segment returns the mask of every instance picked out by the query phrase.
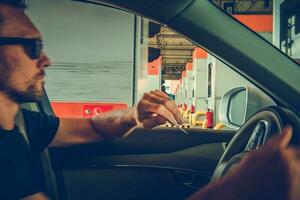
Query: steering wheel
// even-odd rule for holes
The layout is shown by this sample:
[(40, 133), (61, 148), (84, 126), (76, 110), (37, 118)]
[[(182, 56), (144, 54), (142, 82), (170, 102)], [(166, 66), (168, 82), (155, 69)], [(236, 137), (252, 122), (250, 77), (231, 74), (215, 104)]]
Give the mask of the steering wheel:
[(211, 181), (214, 181), (226, 175), (229, 170), (235, 165), (249, 152), (258, 148), (259, 146), (264, 145), (267, 140), (274, 135), (280, 134), (283, 128), (287, 125), (291, 125), (293, 128), (293, 135), (291, 140), (291, 144), (296, 145), (300, 145), (300, 120), (294, 113), (289, 110), (285, 108), (276, 106), (272, 106), (262, 110), (253, 115), (247, 122), (243, 124), (232, 139), (222, 156), (216, 168), (212, 177)]

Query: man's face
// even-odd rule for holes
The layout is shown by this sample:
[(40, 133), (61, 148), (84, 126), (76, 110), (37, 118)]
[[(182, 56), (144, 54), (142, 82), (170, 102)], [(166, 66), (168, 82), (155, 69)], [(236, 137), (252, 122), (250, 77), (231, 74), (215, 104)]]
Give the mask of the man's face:
[[(48, 57), (43, 53), (37, 58), (32, 58), (27, 50), (32, 47), (21, 44), (11, 44), (9, 45), (0, 45), (0, 92), (12, 100), (19, 103), (34, 101), (39, 100), (43, 92), (45, 69), (50, 63)], [(5, 19), (4, 25), (1, 28), (0, 37), (35, 38), (41, 38), (40, 34), (28, 17), (24, 14), (22, 10), (14, 8), (8, 6), (0, 5), (0, 13)]]

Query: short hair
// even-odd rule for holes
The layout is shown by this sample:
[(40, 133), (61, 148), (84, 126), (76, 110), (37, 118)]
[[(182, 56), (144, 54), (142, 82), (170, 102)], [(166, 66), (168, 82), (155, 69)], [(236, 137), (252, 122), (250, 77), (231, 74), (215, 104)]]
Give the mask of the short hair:
[[(0, 0), (0, 5), (7, 5), (12, 7), (21, 9), (25, 10), (27, 7), (27, 0)], [(0, 13), (0, 34), (2, 30), (2, 26), (4, 25), (5, 21), (5, 20), (4, 16)]]
[(3, 4), (17, 8), (23, 9), (27, 8), (27, 0), (0, 0), (0, 4)]

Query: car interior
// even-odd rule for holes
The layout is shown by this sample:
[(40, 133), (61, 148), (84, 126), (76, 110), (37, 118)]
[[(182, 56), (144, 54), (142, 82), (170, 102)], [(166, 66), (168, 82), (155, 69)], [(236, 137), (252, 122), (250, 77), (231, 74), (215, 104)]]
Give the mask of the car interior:
[[(300, 87), (296, 87), (300, 73), (298, 64), (273, 46), (265, 39), (228, 15), (210, 1), (178, 0), (170, 2), (166, 1), (160, 1), (130, 0), (126, 1), (112, 0), (99, 0), (92, 1), (78, 0), (72, 2), (83, 7), (87, 5), (95, 7), (103, 6), (128, 12), (150, 19), (179, 33), (184, 37), (206, 50), (244, 79), (252, 83), (255, 87), (236, 85), (225, 91), (220, 100), (218, 118), (226, 127), (220, 130), (193, 128), (186, 128), (188, 135), (178, 128), (174, 127), (159, 127), (149, 130), (139, 128), (133, 131), (128, 137), (95, 143), (67, 147), (46, 149), (39, 158), (40, 168), (37, 173), (41, 178), (41, 183), (51, 198), (76, 200), (77, 199), (143, 199), (147, 200), (158, 199), (185, 199), (209, 183), (222, 177), (249, 152), (258, 148), (274, 135), (279, 133), (286, 125), (291, 124), (295, 133), (299, 133), (300, 129), (299, 113), (300, 107), (299, 101)], [(41, 102), (23, 104), (22, 108), (51, 115), (55, 115), (46, 89)], [(26, 139), (26, 128), (20, 112), (16, 121)], [(300, 134), (293, 134), (292, 144), (299, 145)], [(286, 69), (288, 73), (281, 73)]]

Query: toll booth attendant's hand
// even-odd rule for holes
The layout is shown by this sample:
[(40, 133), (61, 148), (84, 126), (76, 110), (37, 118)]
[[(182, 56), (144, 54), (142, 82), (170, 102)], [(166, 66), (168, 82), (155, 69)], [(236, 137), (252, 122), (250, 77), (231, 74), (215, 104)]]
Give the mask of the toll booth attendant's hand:
[(217, 199), (246, 200), (264, 200), (268, 199), (277, 200), (300, 200), (300, 151), (299, 147), (292, 147), (288, 146), (292, 135), (291, 128), (285, 128), (281, 134), (269, 140), (264, 146), (257, 150), (250, 153), (243, 158), (241, 162), (234, 167), (225, 177), (211, 184), (191, 197), (189, 200), (196, 200), (208, 199), (213, 200)]
[(147, 93), (145, 93), (142, 98), (138, 103), (136, 106), (136, 118), (140, 127), (148, 128), (149, 129), (159, 125), (165, 124), (167, 120), (168, 121), (172, 124), (176, 125), (184, 123), (183, 122), (183, 120), (179, 110), (175, 102), (169, 98), (166, 94), (161, 91), (157, 90)]

